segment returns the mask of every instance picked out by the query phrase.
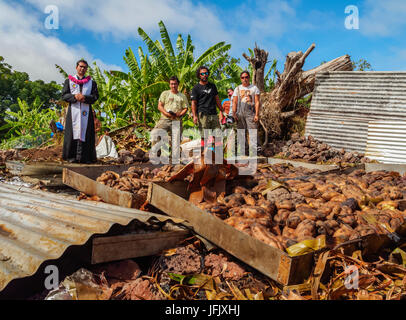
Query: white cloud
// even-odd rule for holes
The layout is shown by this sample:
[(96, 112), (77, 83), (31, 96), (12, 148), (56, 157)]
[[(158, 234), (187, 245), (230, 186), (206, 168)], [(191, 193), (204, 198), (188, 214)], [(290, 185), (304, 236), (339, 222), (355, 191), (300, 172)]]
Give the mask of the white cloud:
[[(162, 19), (169, 30), (182, 30), (182, 34), (191, 32), (199, 34), (199, 38), (205, 42), (216, 42), (229, 38), (228, 32), (224, 27), (219, 17), (208, 7), (201, 4), (195, 4), (191, 1), (187, 0), (154, 0), (142, 1), (112, 0), (101, 0), (96, 3), (92, 1), (72, 0), (68, 1), (64, 0), (54, 0), (53, 3), (58, 7), (60, 15), (60, 22), (63, 28), (79, 27), (97, 33), (110, 35), (117, 39), (124, 39), (132, 37), (138, 37), (138, 28), (141, 27), (148, 33), (153, 32), (157, 33), (157, 23)], [(49, 4), (49, 0), (25, 0), (42, 10)]]
[[(4, 57), (6, 62), (12, 66), (15, 70), (27, 72), (32, 80), (42, 79), (47, 82), (53, 80), (60, 82), (64, 80), (55, 67), (56, 63), (69, 73), (74, 73), (75, 62), (82, 56), (92, 62), (94, 58), (82, 45), (70, 46), (56, 37), (47, 35), (40, 32), (41, 28), (44, 28), (43, 22), (31, 12), (27, 12), (23, 7), (16, 5), (12, 7), (0, 0), (0, 54)], [(110, 66), (99, 61), (106, 68), (120, 69), (116, 66)]]
[(365, 3), (364, 8), (360, 9), (360, 32), (365, 35), (373, 36), (394, 37), (402, 34), (406, 26), (406, 22), (405, 18), (406, 14), (406, 1), (402, 0), (388, 0), (384, 1), (366, 0)]
[[(233, 44), (232, 52), (241, 52), (249, 47), (253, 47), (256, 41), (265, 45), (269, 44), (280, 56), (280, 52), (275, 43), (275, 39), (279, 39), (285, 35), (290, 28), (306, 28), (309, 26), (296, 17), (295, 7), (285, 0), (259, 1), (254, 4), (250, 3), (239, 4), (228, 8), (185, 0), (150, 0), (146, 1), (108, 0), (99, 0), (96, 6), (94, 2), (78, 0), (53, 0), (53, 4), (59, 8), (61, 28), (81, 28), (99, 34), (104, 37), (109, 36), (117, 40), (135, 38), (139, 39), (138, 28), (142, 28), (154, 39), (160, 38), (157, 23), (162, 20), (172, 35), (180, 33), (185, 36), (191, 34), (197, 51), (201, 53), (199, 48), (210, 46), (220, 41), (225, 41)], [(49, 0), (25, 0), (42, 11), (49, 4)], [(246, 29), (240, 28), (246, 24)]]

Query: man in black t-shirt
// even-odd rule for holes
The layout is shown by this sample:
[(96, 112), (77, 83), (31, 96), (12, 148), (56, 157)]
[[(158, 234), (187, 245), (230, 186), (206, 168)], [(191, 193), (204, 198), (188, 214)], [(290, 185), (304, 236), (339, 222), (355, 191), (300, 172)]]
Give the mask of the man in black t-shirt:
[(208, 82), (209, 70), (207, 67), (202, 66), (197, 69), (196, 75), (200, 81), (193, 87), (191, 95), (193, 119), (194, 123), (198, 125), (201, 136), (203, 141), (204, 135), (204, 129), (220, 129), (219, 118), (217, 115), (216, 105), (221, 112), (220, 119), (222, 119), (224, 110), (222, 107), (215, 84)]

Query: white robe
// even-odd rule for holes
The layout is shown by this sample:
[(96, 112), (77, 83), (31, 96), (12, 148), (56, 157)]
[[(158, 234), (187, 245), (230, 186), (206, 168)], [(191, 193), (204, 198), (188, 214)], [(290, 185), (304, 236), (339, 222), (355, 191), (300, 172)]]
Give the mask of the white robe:
[[(84, 142), (85, 140), (87, 127), (89, 116), (89, 105), (78, 101), (75, 103), (71, 103), (72, 123), (73, 139), (75, 140), (79, 139)], [(82, 93), (84, 95), (90, 95), (92, 87), (92, 80), (89, 80), (87, 83), (83, 84)], [(80, 93), (80, 85), (73, 82), (73, 81), (69, 80), (70, 84), (70, 89), (71, 93), (75, 95)]]

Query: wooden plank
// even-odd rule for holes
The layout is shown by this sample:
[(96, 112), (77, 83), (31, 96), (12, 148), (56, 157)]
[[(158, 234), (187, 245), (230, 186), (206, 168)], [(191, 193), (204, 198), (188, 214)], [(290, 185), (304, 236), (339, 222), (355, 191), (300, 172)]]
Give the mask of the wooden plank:
[(93, 239), (91, 264), (94, 264), (119, 260), (140, 257), (149, 256), (161, 253), (164, 250), (169, 249), (174, 247), (188, 236), (189, 231), (179, 230), (181, 231), (154, 232), (142, 234), (133, 234), (109, 237), (99, 237)]
[(117, 173), (121, 175), (124, 171), (128, 170), (129, 166), (130, 167), (134, 165), (126, 165), (122, 164), (124, 165), (105, 165), (97, 167), (86, 166), (76, 167), (72, 167), (68, 168), (69, 170), (89, 178), (93, 180), (95, 180), (103, 173), (107, 171), (112, 171)]
[(246, 163), (254, 161), (256, 161), (258, 164), (267, 163), (267, 158), (262, 156), (254, 157), (249, 157), (246, 156), (242, 157), (231, 157), (226, 159), (228, 163), (232, 163), (230, 164), (237, 163)]
[(104, 185), (96, 181), (78, 173), (64, 167), (63, 172), (63, 183), (69, 186), (90, 196), (99, 196), (104, 202), (130, 208), (139, 208), (143, 204), (143, 200), (141, 196), (136, 194), (115, 189)]
[(27, 176), (38, 175), (57, 174), (62, 172), (62, 168), (61, 163), (51, 162), (42, 162), (28, 163), (20, 161), (7, 161), (6, 166), (10, 173), (14, 175), (23, 175)]
[(84, 170), (91, 171), (98, 169), (102, 171), (104, 167), (111, 167), (104, 164), (96, 164), (86, 165), (78, 163), (58, 162), (51, 162), (41, 161), (35, 162), (13, 161), (6, 161), (6, 167), (13, 175), (36, 176), (55, 174), (62, 174), (63, 168), (87, 168)]
[[(236, 229), (217, 218), (205, 212), (188, 201), (177, 195), (167, 190), (166, 187), (177, 190), (167, 184), (151, 183), (148, 194), (148, 199), (149, 203), (171, 216), (187, 220), (193, 227), (194, 231), (249, 265), (273, 279), (284, 285), (292, 284), (293, 281), (299, 283), (309, 276), (311, 271), (313, 260), (313, 253), (297, 257), (290, 257), (284, 252), (268, 245)], [(292, 263), (300, 267), (301, 272), (293, 276), (291, 275)]]
[(141, 163), (139, 164), (115, 165), (91, 166), (82, 166), (67, 168), (63, 168), (62, 179), (63, 183), (73, 188), (90, 196), (99, 196), (104, 202), (130, 208), (140, 208), (144, 202), (145, 198), (137, 194), (132, 193), (115, 189), (95, 181), (104, 172), (109, 171), (113, 171), (121, 175), (125, 171), (132, 166), (143, 168), (147, 167), (152, 169), (162, 166), (160, 165), (154, 165), (150, 163)]
[(283, 164), (290, 164), (295, 167), (302, 167), (313, 170), (319, 170), (323, 172), (326, 171), (338, 170), (340, 166), (336, 165), (323, 165), (304, 162), (285, 159), (273, 158), (268, 158), (268, 164), (278, 164), (282, 163)]
[(381, 170), (398, 172), (399, 174), (404, 175), (406, 172), (406, 164), (392, 164), (374, 163), (367, 163), (366, 162), (365, 167), (366, 172), (379, 171)]
[(21, 176), (21, 179), (25, 182), (31, 184), (41, 184), (48, 187), (63, 187), (64, 185), (62, 179), (62, 174), (54, 174), (56, 175), (52, 175), (32, 176)]
[(91, 165), (70, 167), (66, 167), (74, 172), (78, 173), (91, 179), (95, 180), (103, 173), (107, 171), (112, 171), (117, 173), (121, 175), (125, 171), (129, 168), (134, 166), (140, 168), (150, 168), (152, 169), (163, 166), (161, 165), (154, 165), (151, 163), (135, 163), (131, 164), (111, 165), (98, 165), (100, 166)]

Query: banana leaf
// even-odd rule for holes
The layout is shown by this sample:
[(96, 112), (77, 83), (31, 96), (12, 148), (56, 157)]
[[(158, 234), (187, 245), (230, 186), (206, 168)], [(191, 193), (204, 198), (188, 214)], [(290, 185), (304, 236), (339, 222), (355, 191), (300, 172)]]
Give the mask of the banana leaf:
[(272, 179), (267, 182), (267, 186), (265, 190), (261, 192), (264, 197), (269, 191), (272, 191), (276, 189), (281, 187), (285, 187), (284, 184), (281, 183)]
[[(399, 261), (402, 266), (406, 267), (406, 252), (404, 251), (400, 248), (396, 248), (393, 252), (392, 250), (391, 256), (398, 258), (395, 260)], [(390, 258), (392, 259), (394, 258)]]
[(326, 246), (326, 242), (325, 235), (321, 237), (316, 239), (313, 239), (305, 240), (301, 242), (291, 246), (286, 249), (287, 253), (292, 257), (299, 256), (315, 251), (319, 250), (325, 247)]
[(183, 285), (189, 285), (201, 287), (204, 289), (209, 290), (215, 290), (214, 286), (214, 282), (212, 277), (207, 275), (201, 274), (187, 275), (183, 275), (172, 273), (168, 273), (169, 277), (173, 280), (178, 282)]

